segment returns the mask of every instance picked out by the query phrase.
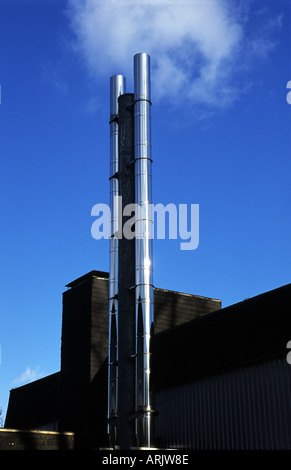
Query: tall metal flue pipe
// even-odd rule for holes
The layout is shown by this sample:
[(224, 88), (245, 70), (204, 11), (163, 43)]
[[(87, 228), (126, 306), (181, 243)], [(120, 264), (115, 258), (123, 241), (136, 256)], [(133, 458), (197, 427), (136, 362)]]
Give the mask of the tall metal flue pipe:
[(109, 336), (108, 359), (108, 408), (107, 419), (108, 417), (107, 431), (112, 444), (114, 445), (116, 441), (116, 428), (117, 408), (118, 386), (118, 242), (119, 216), (118, 197), (119, 193), (118, 184), (118, 97), (126, 91), (126, 80), (124, 76), (120, 75), (115, 75), (110, 78), (110, 179), (111, 230), (110, 246), (109, 273)]
[(151, 391), (151, 340), (153, 333), (154, 318), (153, 297), (153, 261), (152, 244), (153, 216), (151, 211), (152, 197), (152, 166), (151, 143), (151, 97), (150, 74), (150, 56), (144, 52), (134, 55), (134, 130), (135, 174), (135, 202), (140, 209), (139, 214), (136, 210), (135, 231), (135, 261), (136, 267), (135, 272), (136, 344), (135, 359), (136, 363), (135, 378), (135, 429), (138, 447), (152, 447), (152, 417), (153, 413)]

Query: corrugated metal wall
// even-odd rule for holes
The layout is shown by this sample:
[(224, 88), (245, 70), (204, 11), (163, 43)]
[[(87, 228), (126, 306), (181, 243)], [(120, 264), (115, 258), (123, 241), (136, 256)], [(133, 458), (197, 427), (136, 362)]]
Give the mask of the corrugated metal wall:
[(155, 396), (155, 409), (160, 412), (155, 421), (155, 433), (158, 446), (166, 448), (181, 448), (205, 450), (226, 450), (230, 449), (239, 450), (268, 449), (291, 449), (291, 385), (291, 367), (283, 357), (282, 359), (258, 364), (219, 375), (206, 378), (158, 392)]

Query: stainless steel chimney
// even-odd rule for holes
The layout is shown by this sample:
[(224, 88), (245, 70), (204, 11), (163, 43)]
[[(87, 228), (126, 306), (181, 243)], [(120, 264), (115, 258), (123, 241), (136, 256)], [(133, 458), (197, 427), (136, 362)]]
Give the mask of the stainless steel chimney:
[(135, 429), (138, 447), (152, 447), (152, 414), (153, 413), (151, 396), (151, 338), (153, 334), (154, 315), (153, 302), (153, 260), (152, 245), (153, 215), (151, 211), (152, 197), (151, 120), (150, 65), (150, 57), (145, 52), (134, 55), (134, 130), (135, 174), (135, 202), (140, 208), (139, 214), (136, 213), (135, 230), (136, 239), (135, 244), (135, 310), (136, 323), (135, 392)]
[(110, 179), (111, 229), (109, 271), (109, 337), (108, 360), (108, 411), (107, 416), (108, 420), (107, 431), (113, 445), (116, 440), (116, 427), (117, 407), (118, 385), (118, 239), (117, 235), (119, 226), (118, 187), (118, 98), (121, 94), (125, 93), (126, 83), (125, 77), (121, 75), (115, 75), (110, 78)]

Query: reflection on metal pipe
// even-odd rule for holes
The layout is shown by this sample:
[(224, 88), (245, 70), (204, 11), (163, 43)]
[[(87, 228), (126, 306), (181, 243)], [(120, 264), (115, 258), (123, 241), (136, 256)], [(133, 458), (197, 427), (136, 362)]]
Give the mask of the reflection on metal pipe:
[(135, 410), (136, 414), (135, 429), (137, 440), (137, 445), (141, 447), (150, 447), (152, 443), (152, 419), (151, 386), (151, 338), (153, 334), (154, 313), (153, 306), (153, 276), (152, 253), (152, 235), (153, 220), (150, 208), (152, 201), (152, 179), (151, 136), (150, 57), (145, 53), (141, 53), (134, 56), (134, 134), (135, 168), (135, 202), (142, 209), (135, 222), (135, 261), (136, 265), (135, 280), (136, 323), (136, 359), (135, 382)]
[(116, 425), (115, 420), (117, 416), (118, 373), (118, 238), (113, 237), (118, 231), (118, 221), (119, 217), (118, 210), (118, 180), (117, 176), (118, 168), (118, 97), (125, 92), (126, 82), (125, 78), (121, 75), (113, 75), (110, 80), (110, 194), (111, 216), (111, 227), (109, 271), (109, 337), (108, 360), (108, 411), (107, 415), (108, 421), (107, 430), (110, 440), (113, 445), (116, 441)]

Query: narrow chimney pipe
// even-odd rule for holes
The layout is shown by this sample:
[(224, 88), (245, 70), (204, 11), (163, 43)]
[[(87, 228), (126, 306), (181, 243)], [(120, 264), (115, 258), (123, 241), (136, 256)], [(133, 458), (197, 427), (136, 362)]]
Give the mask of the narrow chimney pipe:
[(152, 171), (151, 138), (151, 100), (150, 77), (150, 56), (144, 53), (134, 55), (134, 135), (135, 169), (135, 202), (141, 209), (135, 219), (135, 232), (136, 236), (135, 245), (135, 310), (136, 330), (135, 383), (135, 429), (138, 447), (152, 447), (152, 417), (153, 413), (151, 391), (151, 340), (153, 333), (154, 318), (153, 297), (153, 252), (152, 247), (153, 215), (150, 210), (152, 202)]
[(108, 359), (108, 405), (107, 420), (108, 418), (107, 430), (111, 444), (114, 445), (116, 441), (117, 398), (118, 396), (118, 238), (114, 236), (118, 231), (120, 214), (118, 212), (118, 167), (119, 163), (118, 152), (118, 98), (121, 94), (125, 93), (126, 83), (125, 77), (121, 75), (115, 75), (110, 78), (110, 179), (110, 194), (111, 216), (111, 230), (109, 264), (109, 336)]

